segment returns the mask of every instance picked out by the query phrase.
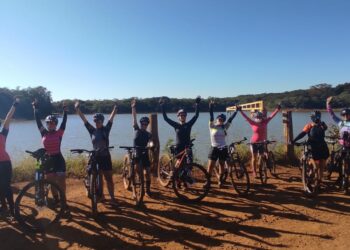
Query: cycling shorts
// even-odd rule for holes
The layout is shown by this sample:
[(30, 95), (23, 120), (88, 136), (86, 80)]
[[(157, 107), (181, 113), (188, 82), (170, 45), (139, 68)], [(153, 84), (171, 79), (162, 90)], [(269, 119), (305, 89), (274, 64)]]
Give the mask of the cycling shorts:
[(111, 171), (112, 169), (112, 163), (111, 156), (108, 152), (108, 155), (104, 156), (96, 156), (96, 162), (98, 165), (98, 169), (104, 171)]
[(264, 151), (264, 146), (266, 145), (262, 144), (253, 144), (249, 147), (251, 148), (251, 152), (254, 154), (258, 153), (262, 154)]
[(226, 147), (221, 148), (215, 147), (211, 147), (210, 151), (208, 155), (208, 158), (213, 161), (217, 161), (219, 158), (219, 161), (225, 161), (229, 157), (228, 152), (228, 148)]
[(45, 169), (47, 173), (53, 173), (66, 172), (66, 164), (62, 154), (60, 152), (60, 154), (48, 156), (47, 161), (45, 164)]
[(135, 161), (136, 163), (141, 165), (144, 168), (149, 168), (151, 164), (149, 158), (148, 151), (138, 151), (136, 154)]

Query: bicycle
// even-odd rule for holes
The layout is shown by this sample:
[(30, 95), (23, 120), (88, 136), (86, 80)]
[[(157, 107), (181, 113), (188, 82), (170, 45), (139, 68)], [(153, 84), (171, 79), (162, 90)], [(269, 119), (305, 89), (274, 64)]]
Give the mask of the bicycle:
[[(80, 149), (73, 149), (69, 150), (74, 154), (75, 153), (80, 154), (84, 153), (84, 152), (88, 154), (88, 164), (86, 168), (87, 174), (84, 181), (84, 184), (87, 190), (88, 196), (90, 198), (91, 202), (91, 208), (92, 216), (97, 216), (98, 212), (97, 204), (101, 199), (103, 195), (102, 182), (102, 174), (100, 169), (99, 171), (98, 165), (96, 161), (96, 157), (98, 153), (100, 153), (105, 150), (107, 150), (107, 148), (103, 148), (103, 149), (92, 150)], [(108, 150), (114, 148), (113, 145), (112, 147), (108, 147)]]
[(194, 139), (192, 139), (189, 145), (185, 147), (185, 149), (178, 153), (176, 153), (176, 146), (174, 145), (169, 146), (170, 152), (170, 157), (168, 154), (162, 155), (159, 161), (158, 168), (158, 180), (161, 185), (166, 187), (172, 182), (172, 187), (177, 197), (181, 200), (185, 202), (196, 202), (201, 200), (208, 194), (210, 187), (210, 177), (208, 173), (204, 167), (197, 163), (193, 162), (192, 155), (192, 148)]
[(60, 220), (67, 208), (65, 195), (61, 188), (55, 183), (44, 178), (50, 165), (49, 159), (44, 148), (41, 148), (33, 152), (25, 150), (25, 152), (36, 159), (35, 180), (24, 186), (17, 196), (15, 203), (15, 217), (19, 224), (25, 228), (32, 231), (45, 231), (50, 226)]
[[(335, 144), (339, 143), (335, 140), (327, 140), (326, 142), (329, 144), (331, 144), (331, 149), (330, 156), (327, 161), (326, 166), (328, 174), (327, 175), (327, 179), (330, 180), (333, 172), (336, 171), (339, 173), (339, 177), (341, 177), (341, 167), (342, 165), (341, 148), (335, 150)], [(335, 138), (331, 138), (329, 139), (333, 139)]]
[(308, 141), (304, 141), (299, 143), (295, 142), (294, 145), (299, 146), (303, 146), (303, 154), (301, 158), (302, 179), (304, 190), (307, 196), (308, 195), (313, 196), (317, 195), (318, 191), (319, 191), (318, 168), (312, 156), (311, 147)]
[(259, 147), (263, 147), (263, 150), (258, 150), (257, 163), (257, 164), (259, 171), (259, 176), (262, 184), (266, 184), (268, 178), (267, 174), (267, 170), (269, 170), (270, 174), (275, 177), (277, 176), (277, 172), (274, 155), (272, 151), (269, 151), (268, 146), (268, 145), (276, 142), (277, 141), (264, 140), (264, 141), (252, 143), (248, 143), (248, 145), (256, 145)]
[[(224, 172), (222, 178), (223, 181), (226, 181), (229, 175), (232, 184), (235, 190), (239, 195), (244, 196), (248, 194), (250, 189), (250, 181), (248, 172), (246, 168), (241, 159), (240, 155), (236, 149), (236, 145), (239, 145), (248, 139), (244, 137), (243, 140), (232, 142), (228, 147), (229, 158), (225, 162)], [(217, 176), (219, 176), (219, 164), (216, 164), (214, 168)]]
[[(145, 184), (143, 171), (144, 167), (139, 165), (135, 172), (135, 165), (136, 150), (139, 149), (144, 150), (149, 149), (149, 147), (129, 146), (120, 146), (119, 148), (126, 149), (127, 153), (124, 157), (122, 174), (124, 187), (127, 190), (132, 190), (132, 196), (135, 201), (137, 206), (143, 205), (143, 199), (145, 192)], [(146, 150), (144, 153), (148, 153)]]

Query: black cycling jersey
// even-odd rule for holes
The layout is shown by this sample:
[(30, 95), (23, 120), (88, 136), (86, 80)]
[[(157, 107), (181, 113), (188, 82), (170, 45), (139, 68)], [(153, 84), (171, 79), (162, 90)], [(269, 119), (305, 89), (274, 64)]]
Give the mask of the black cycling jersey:
[[(88, 122), (85, 123), (85, 127), (86, 127), (89, 133), (93, 144), (93, 148), (96, 150), (97, 149), (101, 149), (108, 148), (109, 146), (109, 136), (112, 125), (112, 122), (108, 121), (106, 125), (100, 128), (96, 128), (94, 127)], [(105, 150), (103, 154), (101, 151), (100, 155), (104, 154), (108, 156), (109, 152), (108, 150)]]
[(134, 140), (134, 146), (146, 147), (151, 138), (151, 133), (150, 133), (146, 130), (144, 130), (140, 129), (138, 125), (135, 125), (134, 128), (135, 133)]
[(193, 118), (189, 121), (183, 124), (181, 124), (172, 120), (168, 118), (166, 113), (164, 107), (162, 109), (163, 117), (165, 121), (175, 129), (176, 133), (176, 144), (177, 148), (183, 148), (188, 145), (190, 144), (191, 129), (193, 125), (196, 121), (199, 115), (199, 109), (198, 105), (196, 105), (195, 114)]

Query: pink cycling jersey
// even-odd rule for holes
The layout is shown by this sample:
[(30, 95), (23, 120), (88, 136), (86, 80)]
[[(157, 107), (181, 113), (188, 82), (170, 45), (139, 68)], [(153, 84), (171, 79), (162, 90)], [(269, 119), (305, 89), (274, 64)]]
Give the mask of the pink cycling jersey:
[(242, 111), (240, 111), (242, 115), (247, 121), (250, 125), (252, 129), (253, 133), (250, 142), (254, 143), (263, 141), (267, 139), (267, 126), (271, 119), (278, 113), (279, 109), (276, 109), (269, 117), (258, 122), (251, 119)]
[(48, 155), (55, 155), (60, 153), (60, 149), (61, 145), (62, 137), (64, 133), (64, 130), (60, 129), (59, 130), (45, 133), (42, 138), (42, 142), (44, 146)]

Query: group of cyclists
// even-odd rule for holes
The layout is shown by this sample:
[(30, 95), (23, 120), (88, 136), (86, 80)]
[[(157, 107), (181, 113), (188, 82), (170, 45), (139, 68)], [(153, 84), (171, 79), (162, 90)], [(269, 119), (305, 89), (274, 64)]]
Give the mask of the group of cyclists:
[[(268, 117), (266, 111), (253, 111), (249, 117), (240, 106), (236, 106), (236, 111), (232, 113), (228, 119), (225, 114), (221, 113), (214, 118), (214, 112), (215, 102), (209, 101), (209, 127), (211, 146), (209, 151), (207, 171), (211, 177), (215, 165), (219, 162), (219, 187), (223, 186), (224, 163), (228, 157), (228, 146), (226, 141), (227, 131), (239, 111), (251, 127), (252, 135), (250, 140), (251, 150), (251, 170), (253, 177), (257, 178), (256, 170), (257, 166), (257, 154), (265, 149), (258, 143), (267, 140), (267, 125), (281, 109), (280, 104)], [(54, 115), (50, 115), (45, 118), (45, 127), (41, 121), (39, 115), (39, 103), (35, 100), (32, 104), (37, 125), (42, 138), (42, 142), (49, 160), (49, 167), (46, 171), (46, 178), (56, 183), (66, 193), (66, 163), (61, 151), (61, 144), (66, 126), (68, 108), (64, 105), (62, 122), (58, 128), (58, 118)], [(81, 110), (79, 101), (75, 105), (76, 112), (82, 120), (91, 137), (92, 146), (95, 150), (100, 149), (96, 158), (97, 163), (106, 181), (111, 203), (115, 204), (114, 186), (111, 155), (108, 149), (109, 145), (109, 136), (118, 107), (114, 106), (106, 124), (104, 124), (105, 116), (97, 112), (93, 117), (94, 126), (89, 122)], [(14, 216), (14, 205), (13, 194), (11, 186), (12, 168), (10, 157), (6, 151), (6, 138), (9, 132), (10, 121), (18, 106), (20, 100), (16, 98), (3, 123), (0, 134), (0, 193), (1, 209), (8, 208), (10, 214)], [(313, 158), (317, 164), (319, 173), (318, 178), (322, 182), (323, 173), (329, 153), (325, 138), (325, 133), (327, 126), (321, 119), (321, 111), (314, 111), (311, 115), (311, 122), (305, 125), (304, 130), (290, 143), (294, 143), (307, 135), (311, 148)], [(146, 147), (152, 140), (152, 135), (147, 131), (150, 121), (148, 117), (142, 117), (137, 124), (136, 100), (132, 100), (131, 104), (132, 118), (132, 126), (134, 130), (133, 143), (136, 148), (136, 165), (141, 164), (144, 168), (146, 183), (146, 194), (152, 198), (150, 171), (150, 161)], [(202, 99), (198, 96), (195, 100), (195, 115), (187, 122), (187, 110), (179, 109), (177, 113), (177, 121), (170, 119), (166, 112), (166, 99), (162, 98), (159, 102), (164, 120), (175, 129), (176, 137), (176, 152), (182, 152), (191, 142), (191, 130), (199, 116), (199, 106)], [(350, 147), (349, 141), (345, 139), (350, 131), (350, 109), (342, 109), (341, 114), (342, 120), (335, 115), (331, 107), (331, 96), (327, 100), (327, 110), (334, 121), (339, 127), (339, 144)]]

